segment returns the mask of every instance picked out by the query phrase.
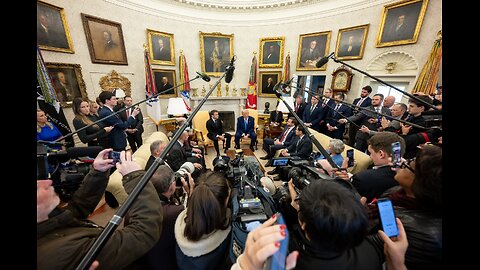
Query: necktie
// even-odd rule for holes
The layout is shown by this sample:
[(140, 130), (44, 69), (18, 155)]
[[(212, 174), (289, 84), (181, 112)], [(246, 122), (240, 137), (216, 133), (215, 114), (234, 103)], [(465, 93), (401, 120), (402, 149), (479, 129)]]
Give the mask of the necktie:
[(290, 128), (286, 130), (285, 130), (281, 137), (279, 141), (282, 142), (283, 142), (286, 136), (290, 129)]
[(248, 121), (247, 119), (244, 123), (245, 129), (246, 132), (247, 130), (247, 126), (248, 122), (246, 121)]
[(298, 146), (301, 140), (301, 138), (299, 138), (296, 145), (296, 152), (298, 152)]
[(130, 108), (126, 110), (126, 114), (127, 118), (128, 119), (130, 115), (130, 111), (131, 109)]
[(295, 109), (295, 112), (298, 112), (298, 108), (299, 106), (297, 102)]
[(340, 106), (340, 104), (337, 104), (335, 108), (335, 111), (339, 111), (338, 110)]
[(310, 116), (311, 115), (315, 108), (315, 106), (311, 106), (310, 112)]

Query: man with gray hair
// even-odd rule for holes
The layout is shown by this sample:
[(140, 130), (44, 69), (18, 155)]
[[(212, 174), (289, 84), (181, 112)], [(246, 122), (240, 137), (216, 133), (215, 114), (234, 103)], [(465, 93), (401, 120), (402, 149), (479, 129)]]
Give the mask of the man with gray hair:
[(148, 170), (151, 166), (155, 160), (155, 159), (159, 157), (164, 150), (167, 145), (164, 141), (160, 140), (156, 140), (150, 144), (150, 149), (151, 155), (148, 160), (145, 167), (145, 170)]
[[(329, 143), (328, 149), (326, 149), (326, 151), (331, 154), (330, 155), (335, 164), (339, 167), (341, 167), (344, 159), (341, 154), (344, 150), (345, 149), (345, 145), (343, 141), (339, 139), (331, 139)], [(315, 165), (316, 165), (322, 168), (329, 174), (330, 174), (333, 168), (332, 167), (323, 155), (320, 155), (315, 161)]]

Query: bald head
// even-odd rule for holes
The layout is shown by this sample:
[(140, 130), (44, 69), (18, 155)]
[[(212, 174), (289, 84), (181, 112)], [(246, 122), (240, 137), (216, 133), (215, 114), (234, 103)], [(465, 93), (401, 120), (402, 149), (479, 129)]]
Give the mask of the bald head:
[(393, 96), (388, 96), (386, 97), (385, 97), (383, 102), (383, 106), (389, 108), (393, 106), (395, 102), (395, 97)]

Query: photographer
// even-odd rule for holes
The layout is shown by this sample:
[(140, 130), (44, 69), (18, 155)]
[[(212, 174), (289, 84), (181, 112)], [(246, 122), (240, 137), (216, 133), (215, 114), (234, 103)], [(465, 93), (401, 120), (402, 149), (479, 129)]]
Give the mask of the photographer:
[[(80, 188), (75, 192), (71, 201), (63, 208), (59, 207), (60, 199), (54, 191), (51, 180), (37, 180), (37, 269), (74, 269), (81, 261), (95, 240), (102, 233), (102, 228), (87, 219), (88, 215), (92, 213), (102, 197), (108, 182), (109, 170), (114, 166), (112, 159), (108, 159), (108, 154), (113, 149), (106, 149), (101, 151), (95, 159), (91, 171), (86, 175)], [(148, 182), (130, 209), (130, 224), (114, 232), (96, 258), (100, 263), (99, 269), (123, 269), (148, 251), (159, 240), (162, 224), (162, 209), (157, 195), (152, 184)], [(115, 164), (116, 168), (123, 176), (123, 184), (127, 193), (131, 192), (145, 173), (137, 163), (133, 161), (130, 152), (121, 151), (120, 162)]]
[[(358, 198), (347, 188), (331, 180), (318, 179), (303, 189), (299, 199), (292, 200), (292, 205), (298, 212), (298, 220), (299, 224), (291, 233), (291, 250), (298, 250), (301, 259), (297, 261), (296, 269), (382, 269), (382, 265), (385, 260), (382, 243), (371, 236), (367, 236), (368, 222), (367, 211)], [(297, 193), (291, 179), (289, 185), (290, 194), (292, 198), (297, 198)]]
[[(174, 173), (168, 165), (160, 165), (152, 176), (150, 180), (157, 192), (163, 208), (163, 224), (160, 238), (153, 248), (144, 255), (138, 262), (141, 269), (178, 269), (178, 267), (175, 259), (175, 249), (176, 241), (174, 233), (174, 228), (175, 222), (179, 214), (185, 209), (187, 200), (182, 204), (177, 205), (172, 198), (177, 188), (184, 189), (188, 196), (192, 193), (195, 185), (190, 173), (186, 173), (188, 184), (183, 177), (179, 179), (181, 181), (182, 187), (178, 187), (177, 179)], [(130, 223), (129, 217), (125, 217), (125, 226)]]

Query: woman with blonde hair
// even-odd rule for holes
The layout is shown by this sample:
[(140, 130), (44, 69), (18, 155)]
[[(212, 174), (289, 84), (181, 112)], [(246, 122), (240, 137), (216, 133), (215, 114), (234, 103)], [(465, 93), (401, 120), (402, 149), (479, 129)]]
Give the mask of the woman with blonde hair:
[[(47, 141), (52, 142), (63, 136), (62, 135), (61, 133), (55, 125), (48, 121), (47, 117), (44, 111), (40, 109), (37, 109), (37, 131), (36, 140)], [(60, 150), (62, 146), (51, 146), (52, 149), (55, 149)]]
[(112, 126), (108, 127), (104, 127), (102, 123), (97, 123), (91, 126), (97, 119), (90, 114), (90, 108), (89, 101), (90, 100), (78, 97), (73, 100), (73, 110), (75, 117), (73, 120), (73, 124), (76, 130), (88, 126), (88, 127), (78, 132), (77, 134), (81, 141), (89, 146), (100, 146), (103, 148), (108, 148), (108, 139), (107, 135), (113, 128)]

